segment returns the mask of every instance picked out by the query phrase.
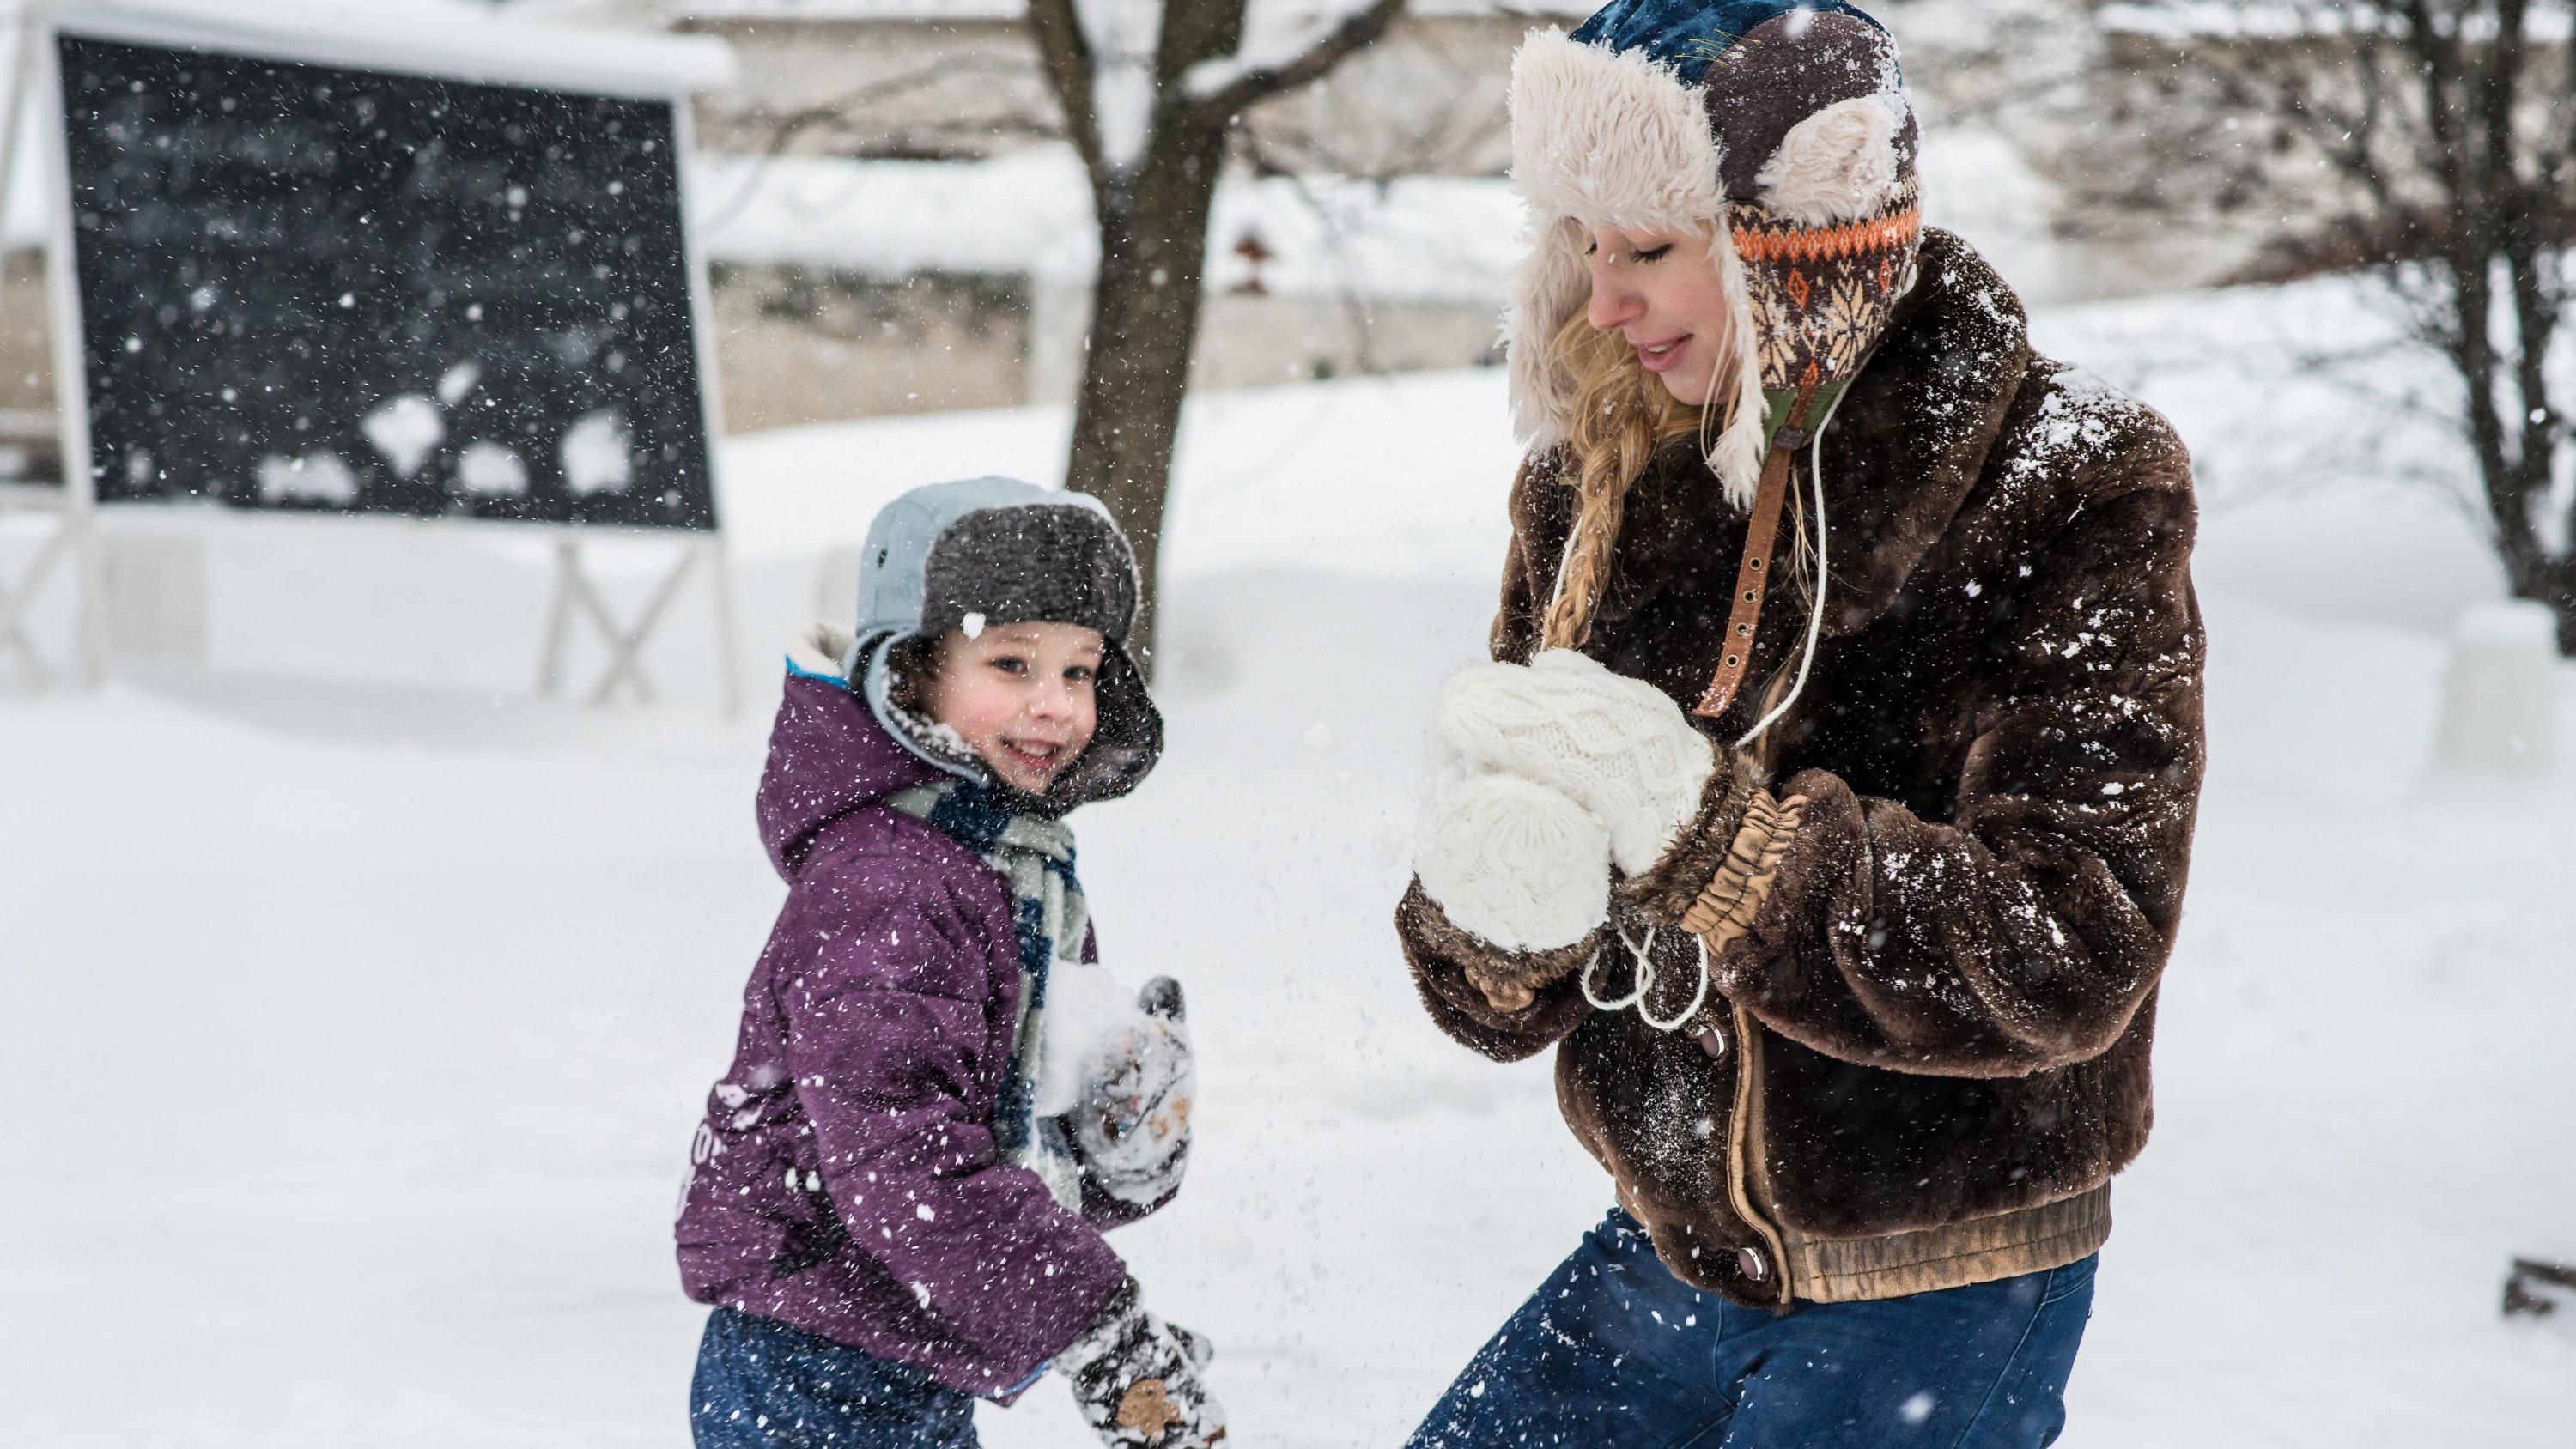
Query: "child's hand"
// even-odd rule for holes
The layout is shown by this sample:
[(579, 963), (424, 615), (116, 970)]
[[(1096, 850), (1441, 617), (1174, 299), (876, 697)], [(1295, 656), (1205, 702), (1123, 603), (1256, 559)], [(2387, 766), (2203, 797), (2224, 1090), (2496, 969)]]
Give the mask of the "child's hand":
[(1150, 1206), (1176, 1191), (1186, 1165), (1195, 1092), (1193, 1052), (1183, 1024), (1184, 1009), (1180, 984), (1168, 977), (1156, 977), (1139, 992), (1136, 1002), (1143, 1013), (1109, 1032), (1096, 1046), (1080, 1104), (1069, 1114), (1073, 1142), (1099, 1186), (1130, 1205)]
[(1171, 1324), (1141, 1307), (1141, 1288), (1131, 1276), (1116, 1289), (1090, 1328), (1055, 1359), (1055, 1367), (1067, 1376), (1084, 1417), (1110, 1449), (1201, 1449), (1225, 1439), (1226, 1419), (1223, 1409), (1208, 1393), (1201, 1376), (1214, 1351), (1205, 1338)]

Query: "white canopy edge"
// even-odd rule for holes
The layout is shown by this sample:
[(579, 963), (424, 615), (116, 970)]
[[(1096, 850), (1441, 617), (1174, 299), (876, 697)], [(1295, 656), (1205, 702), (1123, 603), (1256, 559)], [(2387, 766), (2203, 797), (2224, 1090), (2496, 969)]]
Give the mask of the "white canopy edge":
[(678, 97), (731, 85), (736, 75), (732, 50), (721, 38), (521, 21), (479, 5), (394, 0), (262, 0), (254, 7), (237, 0), (27, 0), (28, 17), (63, 33), (104, 40), (252, 55), (287, 61), (647, 99)]

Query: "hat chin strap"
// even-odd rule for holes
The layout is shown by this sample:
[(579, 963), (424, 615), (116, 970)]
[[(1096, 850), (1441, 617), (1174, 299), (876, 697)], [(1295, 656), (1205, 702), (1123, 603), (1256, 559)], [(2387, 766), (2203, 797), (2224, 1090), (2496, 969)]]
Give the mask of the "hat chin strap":
[(1838, 394), (1816, 431), (1810, 447), (1810, 471), (1815, 517), (1816, 570), (1808, 631), (1797, 675), (1787, 695), (1735, 742), (1744, 749), (1786, 713), (1804, 691), (1820, 635), (1822, 614), (1829, 581), (1825, 502), (1821, 473), (1821, 441), (1842, 399)]
[(1796, 448), (1807, 440), (1805, 421), (1820, 383), (1810, 376), (1789, 399), (1785, 421), (1774, 430), (1748, 521), (1746, 540), (1739, 564), (1723, 641), (1720, 665), (1693, 713), (1710, 718), (1719, 717), (1730, 707), (1741, 687), (1749, 663), (1770, 573)]
[(1736, 741), (1738, 749), (1749, 745), (1789, 711), (1804, 690), (1820, 638), (1822, 614), (1830, 580), (1826, 509), (1821, 467), (1821, 442), (1849, 389), (1847, 385), (1833, 389), (1824, 415), (1811, 431), (1803, 424), (1821, 384), (1808, 380), (1791, 397), (1786, 420), (1774, 434), (1748, 526), (1747, 540), (1739, 566), (1720, 665), (1694, 714), (1714, 719), (1733, 704), (1748, 668), (1777, 540), (1778, 524), (1786, 502), (1795, 451), (1801, 443), (1808, 445), (1813, 506), (1816, 568), (1807, 633), (1798, 671), (1789, 692)]

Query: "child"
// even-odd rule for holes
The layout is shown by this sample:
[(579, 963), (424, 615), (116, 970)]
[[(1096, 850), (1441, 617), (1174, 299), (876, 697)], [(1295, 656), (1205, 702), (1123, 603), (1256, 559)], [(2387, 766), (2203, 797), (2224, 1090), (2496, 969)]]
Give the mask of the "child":
[(791, 890), (748, 987), (736, 1056), (696, 1133), (676, 1231), (689, 1296), (712, 1305), (692, 1388), (692, 1424), (699, 1449), (974, 1445), (973, 1398), (1010, 1402), (1052, 1365), (1105, 1442), (1120, 1449), (1187, 1449), (1223, 1438), (1224, 1414), (1201, 1382), (1209, 1346), (1151, 1313), (1101, 1230), (1152, 1212), (1176, 1192), (1186, 1156), (1192, 1073), (1177, 984), (1163, 977), (1131, 996), (1097, 965), (1064, 812), (1132, 790), (1159, 757), (1162, 722), (1125, 647), (1139, 588), (1130, 548), (1097, 500), (989, 477), (914, 489), (880, 512), (865, 542), (856, 635), (816, 624), (794, 648), (757, 805), (766, 848)]

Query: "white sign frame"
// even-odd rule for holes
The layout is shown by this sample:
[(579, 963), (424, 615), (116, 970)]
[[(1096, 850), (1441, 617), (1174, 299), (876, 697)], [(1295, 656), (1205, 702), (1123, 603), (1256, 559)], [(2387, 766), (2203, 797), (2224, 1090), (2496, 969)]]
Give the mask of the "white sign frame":
[[(97, 546), (99, 509), (87, 409), (86, 354), (70, 200), (59, 37), (186, 49), (474, 83), (664, 102), (672, 108), (675, 189), (715, 528), (688, 530), (629, 525), (435, 518), (420, 521), (476, 529), (505, 529), (520, 538), (553, 534), (554, 581), (536, 683), (539, 694), (554, 695), (563, 681), (567, 636), (575, 615), (590, 619), (609, 655), (589, 701), (606, 704), (622, 681), (644, 702), (654, 698), (639, 657), (682, 582), (703, 567), (714, 614), (719, 709), (735, 714), (741, 695), (719, 450), (723, 433), (706, 262), (687, 200), (686, 159), (695, 152), (691, 94), (728, 83), (734, 75), (729, 47), (711, 37), (671, 37), (441, 15), (435, 25), (352, 4), (338, 17), (307, 12), (286, 23), (218, 7), (214, 0), (28, 0), (19, 23), (19, 74), (33, 77), (47, 217), (45, 259), (62, 461), (61, 534), (75, 559), (79, 645), (87, 681), (95, 685), (106, 671)], [(680, 553), (632, 624), (617, 622), (582, 564), (584, 536), (674, 542)], [(0, 185), (10, 157), (0, 152)]]

